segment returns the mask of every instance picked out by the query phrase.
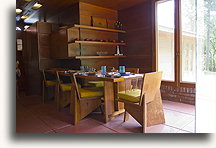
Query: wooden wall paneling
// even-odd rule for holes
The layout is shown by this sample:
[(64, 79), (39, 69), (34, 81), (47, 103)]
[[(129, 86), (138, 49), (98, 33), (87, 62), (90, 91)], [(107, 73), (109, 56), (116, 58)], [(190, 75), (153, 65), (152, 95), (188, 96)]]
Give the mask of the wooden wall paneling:
[(39, 60), (38, 45), (37, 30), (37, 26), (35, 22), (25, 33), (24, 46), (23, 52), (25, 67), (25, 74), (26, 94), (29, 95), (40, 95), (41, 93), (41, 74), (39, 70)]
[(40, 55), (39, 53), (39, 56), (41, 58), (50, 58), (50, 49), (49, 51), (50, 45), (50, 34), (45, 34), (39, 33), (38, 36), (38, 40), (39, 44), (38, 46)]
[(123, 64), (128, 67), (140, 68), (144, 69), (141, 71), (149, 71), (149, 69), (152, 69), (152, 43), (152, 17), (151, 4), (152, 4), (150, 0), (148, 0), (136, 6), (135, 6), (118, 11), (118, 12), (119, 19), (123, 26), (127, 32), (126, 34), (119, 34), (119, 38), (126, 41), (127, 45), (128, 46), (122, 47), (122, 51), (127, 57), (119, 61), (120, 65)]
[(113, 20), (117, 20), (118, 18), (118, 14), (116, 10), (114, 10), (106, 8), (93, 5), (85, 3), (80, 2), (79, 5), (80, 11), (80, 15), (92, 16), (104, 18)]
[(101, 68), (101, 66), (107, 66), (107, 71), (111, 69), (111, 67), (119, 68), (118, 67), (118, 60), (114, 59), (84, 59), (82, 60), (81, 61), (81, 65), (88, 66), (95, 68), (98, 70), (102, 69)]
[(104, 45), (94, 45), (85, 44), (81, 45), (81, 55), (84, 56), (96, 56), (97, 54), (97, 52), (107, 52), (107, 56), (113, 56), (116, 52), (116, 46)]
[(77, 3), (70, 6), (66, 6), (68, 7), (64, 9), (59, 10), (61, 11), (56, 11), (53, 13), (49, 13), (49, 15), (47, 17), (47, 22), (58, 24), (61, 26), (77, 24), (79, 24), (79, 4)]
[(68, 57), (72, 57), (79, 56), (81, 51), (80, 50), (80, 45), (75, 43), (71, 43), (69, 44), (68, 45)]
[(59, 59), (68, 57), (68, 44), (67, 39), (68, 41), (67, 36), (67, 30), (63, 29), (65, 30), (61, 30), (57, 32), (53, 32), (51, 35), (51, 50), (50, 48), (51, 53), (51, 57), (54, 58)]
[(73, 39), (79, 38), (79, 29), (75, 28), (69, 28), (71, 29), (67, 29), (67, 37), (68, 41), (67, 39), (68, 42), (72, 42), (75, 40)]

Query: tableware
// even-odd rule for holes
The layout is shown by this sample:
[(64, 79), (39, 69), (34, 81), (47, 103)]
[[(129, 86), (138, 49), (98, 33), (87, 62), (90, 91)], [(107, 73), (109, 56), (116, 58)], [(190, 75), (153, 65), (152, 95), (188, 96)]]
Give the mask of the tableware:
[(106, 75), (106, 66), (101, 66), (101, 71), (102, 75)]
[(119, 72), (121, 73), (125, 73), (125, 66), (119, 66)]

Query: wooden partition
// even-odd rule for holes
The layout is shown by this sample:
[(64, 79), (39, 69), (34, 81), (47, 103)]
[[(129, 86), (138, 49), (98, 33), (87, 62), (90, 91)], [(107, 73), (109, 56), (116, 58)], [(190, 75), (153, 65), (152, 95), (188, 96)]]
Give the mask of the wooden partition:
[(127, 46), (123, 47), (123, 53), (128, 56), (124, 59), (120, 59), (120, 65), (124, 65), (128, 67), (130, 67), (141, 68), (141, 72), (148, 72), (153, 70), (152, 67), (152, 51), (153, 45), (152, 38), (152, 32), (153, 32), (152, 28), (155, 24), (152, 24), (152, 4), (151, 0), (146, 0), (146, 1), (142, 3), (132, 7), (121, 10), (118, 13), (119, 18), (124, 27), (127, 32), (126, 34), (121, 34), (120, 33), (119, 38), (124, 40), (127, 42)]

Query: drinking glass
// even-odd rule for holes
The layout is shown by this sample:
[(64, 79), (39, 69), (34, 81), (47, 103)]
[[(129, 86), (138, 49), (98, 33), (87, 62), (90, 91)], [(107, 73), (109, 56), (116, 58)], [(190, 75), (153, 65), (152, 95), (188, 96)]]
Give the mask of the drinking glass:
[(125, 73), (125, 66), (119, 66), (119, 72), (121, 73)]
[(101, 66), (101, 71), (103, 75), (106, 75), (106, 66)]

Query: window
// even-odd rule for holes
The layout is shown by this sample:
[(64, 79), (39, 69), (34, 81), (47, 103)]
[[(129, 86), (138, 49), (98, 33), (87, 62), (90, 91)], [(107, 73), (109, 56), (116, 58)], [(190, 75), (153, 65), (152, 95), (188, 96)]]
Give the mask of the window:
[(174, 81), (175, 81), (174, 64), (174, 0), (171, 0), (167, 1), (157, 2), (157, 37), (158, 61), (158, 71), (163, 71), (163, 80)]
[(181, 60), (181, 82), (195, 82), (196, 80), (196, 63), (195, 58), (196, 52), (196, 1), (194, 0), (181, 0), (181, 47), (180, 45), (181, 52), (180, 50)]
[(178, 86), (183, 85), (181, 86), (195, 87), (196, 77), (196, 38), (197, 34), (196, 23), (197, 18), (196, 17), (196, 0), (157, 0), (156, 3), (156, 45), (157, 71), (163, 71), (163, 78), (162, 78), (165, 83), (173, 84)]

